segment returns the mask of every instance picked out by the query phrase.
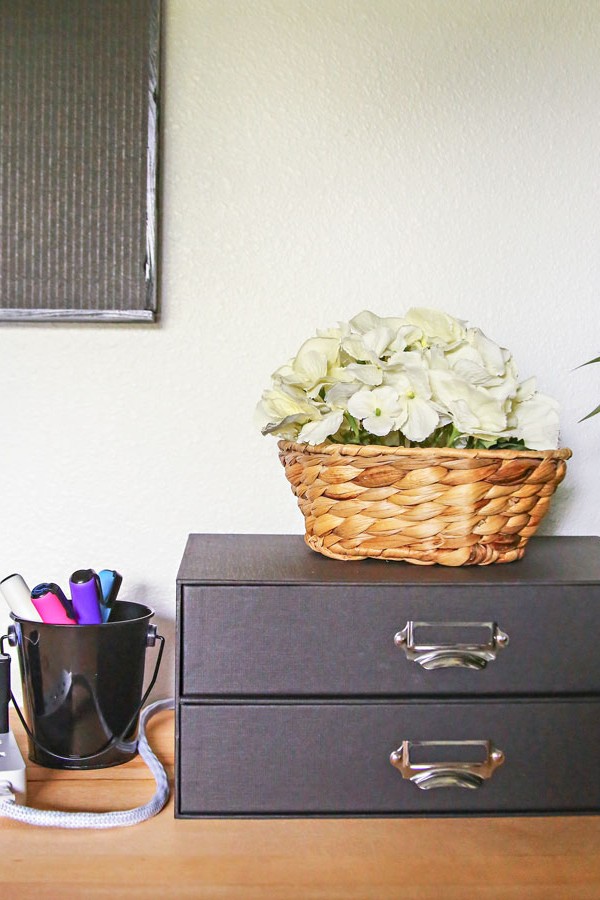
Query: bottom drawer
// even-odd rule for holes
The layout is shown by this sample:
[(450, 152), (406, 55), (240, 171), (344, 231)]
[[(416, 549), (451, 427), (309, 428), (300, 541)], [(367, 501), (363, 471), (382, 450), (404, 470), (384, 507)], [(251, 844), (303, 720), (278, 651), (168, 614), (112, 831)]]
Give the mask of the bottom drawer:
[[(237, 704), (181, 703), (178, 713), (176, 816), (285, 815), (380, 815), (482, 813), (591, 812), (600, 811), (600, 700), (553, 700), (462, 702), (348, 702)], [(389, 757), (403, 746), (405, 751), (395, 756), (395, 766)]]

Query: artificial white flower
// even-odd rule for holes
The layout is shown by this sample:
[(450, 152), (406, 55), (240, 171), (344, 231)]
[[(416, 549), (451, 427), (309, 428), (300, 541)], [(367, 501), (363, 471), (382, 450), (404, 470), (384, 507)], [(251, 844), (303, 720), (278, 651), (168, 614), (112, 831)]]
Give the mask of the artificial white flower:
[(343, 411), (339, 410), (335, 410), (319, 419), (308, 423), (303, 427), (298, 436), (298, 441), (308, 443), (314, 445), (323, 443), (326, 439), (339, 430), (343, 420)]
[(399, 317), (381, 317), (367, 310), (364, 310), (352, 318), (349, 324), (354, 331), (363, 334), (374, 330), (378, 328), (383, 327), (390, 329), (395, 334), (405, 323), (403, 319)]
[(351, 330), (349, 323), (339, 322), (337, 326), (332, 326), (325, 329), (317, 329), (316, 333), (317, 337), (330, 338), (335, 338), (339, 343), (345, 337), (349, 335)]
[(516, 365), (510, 352), (485, 336), (481, 330), (438, 310), (414, 307), (403, 317), (381, 317), (365, 309), (349, 321), (321, 331), (303, 343), (296, 356), (272, 374), (272, 390), (264, 392), (256, 413), (263, 431), (283, 438), (316, 443), (332, 440), (343, 442), (367, 442), (371, 434), (376, 443), (394, 445), (415, 443), (427, 446), (489, 446), (520, 441), (532, 449), (556, 448), (558, 437), (558, 406), (551, 398), (537, 392), (534, 378), (519, 383)]
[(422, 330), (424, 337), (429, 343), (444, 344), (451, 348), (457, 342), (465, 339), (466, 334), (465, 323), (443, 312), (433, 309), (416, 307), (408, 310), (406, 317), (407, 322), (418, 327)]
[(432, 348), (432, 353), (438, 351), (434, 368), (443, 368), (448, 367), (465, 382), (476, 387), (483, 388), (502, 402), (514, 396), (518, 386), (516, 366), (509, 352), (488, 339), (479, 329), (468, 329), (466, 340), (456, 344), (440, 357), (439, 348)]
[(385, 436), (392, 430), (396, 428), (396, 421), (404, 412), (397, 393), (392, 387), (383, 386), (371, 389), (363, 388), (350, 397), (348, 403), (348, 411), (355, 418), (361, 421), (364, 428), (373, 434), (379, 436)]
[(501, 376), (505, 373), (507, 363), (511, 359), (511, 355), (509, 351), (487, 338), (479, 328), (469, 328), (466, 333), (466, 340), (473, 348), (482, 362), (483, 367), (491, 375)]
[(295, 358), (275, 372), (273, 377), (281, 382), (300, 387), (306, 391), (308, 395), (316, 395), (327, 378), (329, 367), (333, 365), (338, 361), (339, 349), (339, 341), (333, 337), (314, 337), (304, 342)]
[(397, 395), (401, 412), (397, 415), (396, 426), (410, 441), (423, 442), (435, 429), (440, 423), (439, 412), (431, 401), (432, 394), (425, 369), (413, 366), (400, 370), (385, 372), (385, 383), (393, 388)]
[(381, 385), (383, 378), (383, 371), (379, 366), (367, 363), (363, 364), (355, 363), (350, 363), (343, 371), (350, 377), (343, 380), (353, 380), (360, 384), (375, 386)]
[(498, 384), (502, 379), (504, 371), (490, 371), (485, 365), (484, 361), (476, 349), (470, 344), (462, 342), (446, 355), (446, 359), (450, 368), (465, 381), (473, 385), (486, 387)]
[(316, 411), (314, 407), (306, 398), (302, 391), (291, 386), (284, 385), (264, 392), (256, 410), (256, 421), (264, 434), (271, 433), (287, 439), (294, 439), (298, 432), (298, 426), (314, 418)]
[(468, 345), (460, 345), (457, 349), (448, 354), (446, 359), (453, 374), (467, 384), (484, 391), (491, 397), (494, 397), (501, 403), (515, 396), (518, 385), (517, 374), (512, 360), (508, 360), (503, 373), (495, 374), (489, 371), (485, 366), (482, 359), (477, 357), (477, 351)]
[(431, 369), (430, 378), (434, 398), (447, 409), (457, 430), (468, 435), (485, 435), (504, 431), (507, 421), (502, 402), (488, 392), (466, 382), (449, 370)]
[(385, 326), (381, 326), (360, 335), (352, 335), (343, 339), (341, 345), (343, 350), (356, 361), (367, 361), (376, 364), (380, 363), (385, 353), (396, 334), (389, 328)]
[(524, 400), (515, 402), (510, 418), (514, 426), (508, 429), (510, 433), (523, 440), (526, 447), (533, 450), (555, 449), (558, 445), (559, 427), (559, 405), (554, 399), (542, 393), (538, 392)]
[(363, 385), (357, 382), (351, 383), (345, 383), (339, 382), (331, 387), (325, 395), (325, 402), (327, 406), (333, 409), (347, 409), (350, 398), (361, 389)]
[(265, 421), (269, 421), (286, 416), (298, 414), (312, 417), (313, 407), (302, 391), (292, 386), (282, 385), (264, 392), (258, 407), (259, 415), (262, 410)]
[(410, 352), (422, 354), (428, 342), (425, 338), (422, 330), (417, 325), (405, 324), (399, 328), (394, 339), (390, 344), (391, 355), (388, 362), (393, 365), (399, 362), (403, 354)]
[(530, 377), (518, 385), (515, 395), (518, 401), (523, 401), (531, 399), (534, 395), (536, 391), (536, 377)]

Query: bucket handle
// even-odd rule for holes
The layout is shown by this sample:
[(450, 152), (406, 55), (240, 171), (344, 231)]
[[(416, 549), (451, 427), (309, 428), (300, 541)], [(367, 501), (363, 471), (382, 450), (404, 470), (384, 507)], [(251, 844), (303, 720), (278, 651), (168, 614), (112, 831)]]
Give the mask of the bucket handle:
[[(157, 633), (157, 626), (149, 623), (146, 639), (146, 647), (154, 646), (156, 641), (160, 641), (160, 646), (153, 673), (150, 683), (134, 713), (120, 735), (113, 737), (95, 753), (83, 756), (74, 755), (64, 756), (55, 753), (46, 748), (32, 733), (12, 691), (10, 693), (11, 700), (23, 727), (29, 739), (42, 751), (53, 758), (62, 761), (84, 762), (92, 760), (104, 754), (115, 745), (123, 740), (140, 713), (157, 679), (165, 645), (165, 637)], [(13, 647), (17, 645), (17, 634), (14, 625), (9, 625), (7, 634), (0, 639), (0, 652), (4, 653), (4, 641), (7, 640), (9, 645)]]

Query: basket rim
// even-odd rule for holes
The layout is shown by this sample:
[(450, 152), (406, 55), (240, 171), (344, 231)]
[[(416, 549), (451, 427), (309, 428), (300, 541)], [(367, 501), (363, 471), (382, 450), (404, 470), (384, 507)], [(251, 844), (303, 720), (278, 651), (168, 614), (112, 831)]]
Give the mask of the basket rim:
[(513, 449), (464, 449), (445, 447), (433, 447), (429, 448), (415, 447), (392, 447), (380, 445), (368, 445), (325, 443), (316, 445), (283, 440), (278, 440), (279, 451), (293, 451), (311, 454), (369, 457), (382, 456), (414, 456), (446, 458), (521, 459), (527, 458), (542, 459), (549, 458), (566, 460), (572, 457), (572, 450), (566, 447), (562, 448), (545, 450)]

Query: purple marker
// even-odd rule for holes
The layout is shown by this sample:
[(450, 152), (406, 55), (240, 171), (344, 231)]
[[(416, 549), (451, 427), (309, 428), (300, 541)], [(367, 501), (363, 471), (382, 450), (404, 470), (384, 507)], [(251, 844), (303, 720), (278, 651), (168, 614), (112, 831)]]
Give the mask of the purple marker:
[(71, 596), (74, 609), (77, 616), (77, 620), (79, 625), (94, 624), (102, 624), (102, 619), (100, 601), (102, 594), (101, 584), (97, 573), (91, 569), (78, 570), (73, 573), (70, 579)]

